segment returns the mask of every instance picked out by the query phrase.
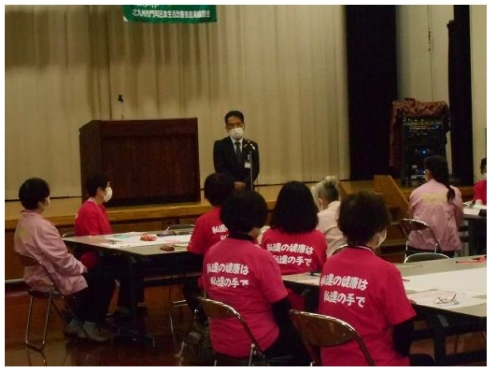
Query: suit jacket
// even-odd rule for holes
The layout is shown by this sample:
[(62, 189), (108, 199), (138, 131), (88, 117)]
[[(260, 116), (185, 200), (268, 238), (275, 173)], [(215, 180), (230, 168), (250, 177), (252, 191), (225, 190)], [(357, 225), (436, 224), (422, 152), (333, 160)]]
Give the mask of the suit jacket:
[[(260, 170), (259, 151), (257, 143), (247, 139), (243, 139), (242, 146), (242, 151), (243, 161), (240, 166), (236, 157), (235, 149), (231, 137), (226, 137), (222, 139), (214, 142), (213, 157), (215, 171), (219, 173), (226, 173), (233, 177), (234, 181), (241, 181), (246, 183), (247, 188), (250, 188), (250, 168), (245, 168), (246, 162), (248, 162), (249, 152), (251, 155), (253, 172), (253, 181), (255, 181), (258, 175)], [(252, 149), (249, 145), (253, 145), (254, 149)]]

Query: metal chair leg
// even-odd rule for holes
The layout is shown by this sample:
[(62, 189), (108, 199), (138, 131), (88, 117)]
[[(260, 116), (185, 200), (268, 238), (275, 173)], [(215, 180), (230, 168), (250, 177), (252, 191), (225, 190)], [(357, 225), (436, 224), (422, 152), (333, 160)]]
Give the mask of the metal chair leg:
[(36, 350), (42, 352), (45, 346), (46, 342), (46, 338), (50, 312), (51, 308), (52, 298), (51, 292), (48, 297), (47, 309), (46, 311), (44, 324), (43, 335), (41, 346), (37, 346), (29, 341), (29, 337), (30, 325), (34, 300), (34, 296), (30, 294), (30, 302), (27, 321), (25, 339), (25, 345)]

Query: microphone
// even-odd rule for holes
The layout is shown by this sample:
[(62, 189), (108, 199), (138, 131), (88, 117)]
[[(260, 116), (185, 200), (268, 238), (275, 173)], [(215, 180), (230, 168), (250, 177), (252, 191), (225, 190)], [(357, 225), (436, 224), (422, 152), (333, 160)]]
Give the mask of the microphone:
[(124, 95), (120, 94), (119, 93), (117, 101), (121, 103), (121, 120), (124, 120), (124, 101), (123, 96)]
[(252, 148), (251, 149), (255, 151), (256, 149), (255, 147), (250, 140), (248, 140), (244, 139), (244, 146), (248, 146)]

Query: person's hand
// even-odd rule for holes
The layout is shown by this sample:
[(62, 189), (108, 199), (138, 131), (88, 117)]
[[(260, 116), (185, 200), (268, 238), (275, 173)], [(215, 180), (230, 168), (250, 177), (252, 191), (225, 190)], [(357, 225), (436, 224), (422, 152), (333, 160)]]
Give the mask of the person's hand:
[(234, 183), (234, 187), (236, 191), (241, 191), (245, 189), (246, 185), (244, 182), (240, 181), (235, 181)]

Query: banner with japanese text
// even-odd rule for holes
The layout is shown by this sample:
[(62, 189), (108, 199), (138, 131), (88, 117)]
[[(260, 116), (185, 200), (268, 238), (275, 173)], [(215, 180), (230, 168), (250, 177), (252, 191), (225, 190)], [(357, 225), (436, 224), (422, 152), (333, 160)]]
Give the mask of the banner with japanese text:
[(124, 21), (135, 22), (158, 23), (196, 23), (217, 22), (217, 14), (216, 5), (123, 5)]

